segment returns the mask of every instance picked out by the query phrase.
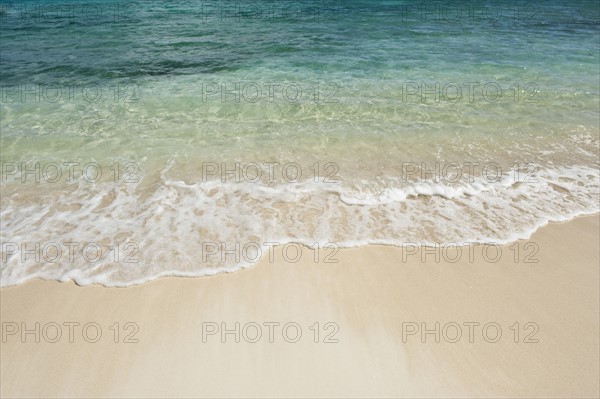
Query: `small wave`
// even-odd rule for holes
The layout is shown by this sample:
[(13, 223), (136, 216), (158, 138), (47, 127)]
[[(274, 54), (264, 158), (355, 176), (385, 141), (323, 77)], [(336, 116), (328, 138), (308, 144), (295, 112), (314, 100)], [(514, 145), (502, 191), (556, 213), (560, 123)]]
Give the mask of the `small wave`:
[[(341, 248), (373, 244), (401, 246), (407, 243), (505, 243), (529, 237), (535, 230), (551, 221), (565, 221), (577, 216), (598, 213), (599, 170), (591, 167), (565, 167), (541, 170), (536, 181), (515, 183), (507, 176), (494, 183), (480, 178), (456, 184), (429, 182), (401, 182), (393, 176), (380, 180), (377, 186), (368, 181), (357, 184), (322, 184), (311, 180), (285, 184), (225, 183), (220, 181), (188, 182), (170, 178), (168, 165), (162, 171), (156, 184), (122, 186), (79, 183), (28, 197), (23, 193), (3, 198), (0, 216), (2, 220), (2, 286), (14, 285), (35, 278), (63, 281), (72, 280), (81, 285), (129, 286), (165, 276), (203, 276), (234, 271), (254, 265), (261, 257), (206, 256), (206, 244), (234, 248), (238, 247), (262, 253), (269, 243), (315, 245), (332, 243)], [(22, 258), (14, 249), (39, 243), (41, 252), (45, 247), (65, 252), (59, 261), (52, 262), (52, 255)], [(87, 242), (107, 256), (92, 262), (81, 252)], [(68, 242), (79, 242), (72, 259), (65, 258)], [(125, 262), (123, 257), (129, 257), (136, 262)], [(119, 252), (116, 260), (115, 247)]]

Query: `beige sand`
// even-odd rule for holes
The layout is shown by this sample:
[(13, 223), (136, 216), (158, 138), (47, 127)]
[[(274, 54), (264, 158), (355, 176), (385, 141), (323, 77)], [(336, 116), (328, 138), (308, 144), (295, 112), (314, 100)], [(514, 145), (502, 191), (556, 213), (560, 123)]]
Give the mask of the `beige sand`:
[[(599, 215), (544, 227), (529, 240), (539, 245), (538, 263), (523, 263), (533, 248), (520, 243), (519, 263), (513, 260), (514, 252), (506, 246), (498, 263), (486, 262), (476, 250), (473, 263), (465, 253), (457, 263), (435, 262), (432, 255), (425, 264), (414, 254), (404, 263), (401, 248), (375, 246), (339, 251), (337, 264), (310, 261), (307, 256), (295, 264), (265, 260), (253, 268), (233, 274), (194, 279), (169, 278), (130, 288), (78, 287), (71, 283), (37, 281), (1, 290), (1, 318), (5, 332), (25, 321), (29, 329), (40, 323), (40, 343), (35, 343), (35, 335), (5, 334), (1, 349), (1, 393), (3, 397), (193, 396), (218, 397), (262, 396), (281, 397), (315, 396), (322, 397), (399, 396), (420, 397), (599, 397)], [(233, 334), (203, 336), (203, 322), (246, 326), (237, 344)], [(102, 328), (102, 336), (97, 343), (85, 342), (81, 326), (92, 321)], [(302, 335), (297, 343), (286, 342), (281, 332), (284, 324), (294, 322), (302, 328)], [(403, 335), (415, 322), (433, 330), (440, 322), (440, 343), (434, 335)], [(137, 343), (124, 343), (127, 321), (138, 324)], [(497, 323), (503, 334), (494, 344), (496, 330), (489, 324), (485, 338), (481, 330), (486, 323)], [(262, 326), (262, 336), (257, 343), (248, 342), (257, 334), (252, 321)], [(338, 325), (339, 331), (332, 337), (340, 342), (323, 343), (326, 335)], [(265, 322), (278, 322), (271, 343)], [(78, 322), (70, 344), (66, 322)], [(50, 344), (56, 333), (52, 321), (61, 325), (62, 338)], [(448, 342), (456, 336), (456, 326), (458, 322), (463, 334), (457, 343)], [(312, 324), (319, 322), (319, 342), (315, 344)], [(120, 322), (118, 344), (110, 325)], [(467, 322), (477, 322), (471, 342)], [(288, 325), (286, 339), (294, 339), (296, 330)], [(93, 340), (96, 331), (88, 326), (87, 339)], [(515, 344), (514, 322), (519, 322), (519, 335)]]

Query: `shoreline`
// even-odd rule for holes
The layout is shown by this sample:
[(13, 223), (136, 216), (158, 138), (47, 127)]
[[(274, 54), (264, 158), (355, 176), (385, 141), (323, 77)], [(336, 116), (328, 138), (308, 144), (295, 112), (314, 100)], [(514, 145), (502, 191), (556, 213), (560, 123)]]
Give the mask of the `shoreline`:
[[(441, 254), (431, 253), (423, 258), (423, 248), (403, 259), (402, 247), (375, 245), (339, 250), (337, 263), (315, 262), (304, 257), (297, 263), (262, 259), (253, 267), (203, 278), (164, 277), (143, 284), (121, 288), (37, 280), (0, 289), (0, 306), (4, 337), (1, 347), (1, 397), (58, 397), (155, 396), (230, 397), (234, 396), (323, 397), (393, 396), (412, 397), (597, 397), (599, 393), (599, 266), (600, 213), (563, 222), (551, 222), (537, 230), (530, 238), (502, 246), (503, 255), (497, 260), (464, 256), (452, 263)], [(91, 343), (99, 326), (102, 336)], [(21, 326), (35, 332), (21, 335)], [(534, 243), (538, 250), (534, 253), (526, 244)], [(15, 322), (19, 332), (7, 334), (15, 326)]]
[[(408, 246), (414, 246), (415, 244), (420, 248), (432, 248), (449, 246), (465, 248), (474, 245), (489, 245), (505, 247), (510, 246), (521, 241), (526, 241), (542, 229), (555, 224), (559, 225), (569, 223), (582, 218), (587, 218), (600, 217), (600, 212), (589, 213), (583, 212), (566, 217), (562, 220), (557, 221), (549, 220), (530, 230), (527, 238), (516, 238), (505, 241), (480, 241), (433, 243), (427, 242), (404, 242), (400, 245), (394, 243), (376, 242), (371, 241), (366, 243), (344, 245), (334, 244), (337, 250), (343, 250), (356, 249), (368, 247), (391, 247), (403, 250)], [(4, 286), (0, 284), (0, 290), (16, 287), (35, 281), (50, 282), (54, 282), (64, 284), (72, 283), (79, 287), (84, 287), (97, 286), (105, 288), (128, 288), (143, 285), (167, 278), (184, 278), (188, 279), (205, 278), (236, 273), (253, 268), (262, 263), (266, 262), (267, 255), (263, 254), (256, 262), (242, 265), (230, 270), (225, 269), (213, 270), (204, 274), (198, 274), (179, 272), (164, 272), (161, 274), (142, 281), (138, 280), (132, 282), (118, 283), (110, 285), (97, 282), (85, 283), (80, 283), (72, 278), (61, 280), (35, 277), (9, 285)], [(263, 252), (267, 247), (269, 251), (276, 248), (281, 249), (281, 247), (291, 244), (299, 246), (306, 250), (311, 250), (310, 246), (303, 242), (294, 240), (283, 243), (277, 243), (273, 246), (262, 245)], [(319, 246), (318, 249), (326, 249)]]

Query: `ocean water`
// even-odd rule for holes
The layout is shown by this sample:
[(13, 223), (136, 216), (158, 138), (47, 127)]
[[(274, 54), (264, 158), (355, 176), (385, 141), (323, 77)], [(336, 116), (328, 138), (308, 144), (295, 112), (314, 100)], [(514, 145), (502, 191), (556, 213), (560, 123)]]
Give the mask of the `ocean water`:
[(9, 286), (35, 278), (124, 287), (164, 276), (199, 276), (232, 271), (255, 264), (274, 244), (298, 243), (321, 248), (382, 244), (504, 243), (527, 237), (544, 224), (600, 211), (600, 41), (598, 1), (365, 1), (72, 1), (0, 1), (0, 160), (2, 165), (1, 232), (1, 286)]

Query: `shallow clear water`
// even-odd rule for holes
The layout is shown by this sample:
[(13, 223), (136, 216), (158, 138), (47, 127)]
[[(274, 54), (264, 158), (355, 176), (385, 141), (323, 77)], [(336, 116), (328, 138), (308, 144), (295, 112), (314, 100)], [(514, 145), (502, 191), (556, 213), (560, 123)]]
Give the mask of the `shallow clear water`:
[[(369, 244), (501, 242), (527, 237), (541, 225), (599, 211), (600, 37), (598, 1), (480, 2), (364, 1), (326, 2), (142, 1), (45, 1), (1, 2), (0, 23), (2, 202), (2, 285), (12, 285), (34, 277), (123, 286), (166, 275), (205, 275), (251, 265), (256, 257), (206, 256), (207, 242), (228, 248), (273, 242), (349, 246)], [(84, 243), (96, 243), (105, 255), (92, 262), (82, 255)], [(65, 255), (68, 242), (80, 243), (72, 260)], [(38, 242), (42, 256), (23, 255)], [(116, 245), (129, 248), (114, 255)], [(123, 262), (128, 253), (137, 263)], [(51, 253), (64, 252), (55, 262)]]

